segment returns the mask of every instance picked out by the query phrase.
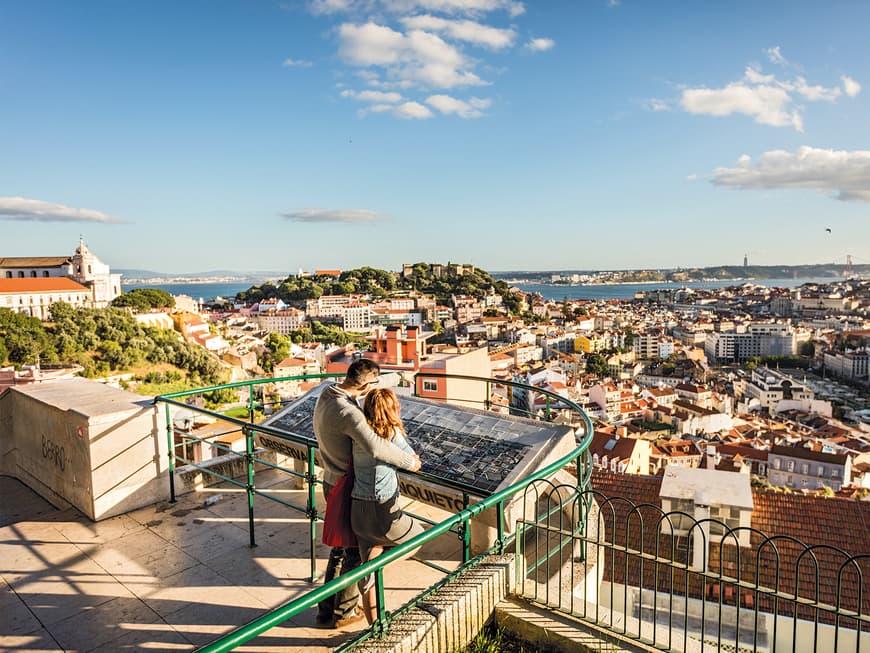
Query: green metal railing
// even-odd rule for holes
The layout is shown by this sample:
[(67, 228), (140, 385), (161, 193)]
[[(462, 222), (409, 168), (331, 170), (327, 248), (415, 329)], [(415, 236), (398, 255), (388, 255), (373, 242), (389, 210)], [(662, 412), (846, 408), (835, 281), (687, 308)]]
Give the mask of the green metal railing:
[[(417, 373), (416, 383), (424, 378), (451, 379), (484, 383), (486, 388), (480, 407), (488, 410), (492, 405), (492, 390), (497, 386), (546, 398), (540, 415), (521, 409), (513, 409), (521, 414), (551, 420), (559, 407), (574, 416), (577, 424), (575, 435), (577, 445), (575, 449), (546, 467), (498, 492), (474, 502), (483, 493), (473, 486), (418, 472), (416, 476), (463, 493), (463, 509), (439, 524), (412, 514), (430, 525), (429, 529), (409, 542), (388, 551), (377, 558), (270, 612), (199, 650), (211, 652), (229, 651), (371, 574), (375, 576), (377, 603), (377, 619), (370, 629), (344, 647), (348, 648), (365, 639), (385, 633), (395, 617), (412, 608), (443, 584), (480, 562), (486, 554), (503, 552), (514, 539), (514, 533), (508, 533), (504, 519), (505, 502), (522, 493), (531, 483), (548, 477), (571, 464), (576, 465), (576, 485), (572, 487), (575, 495), (588, 487), (592, 466), (584, 462), (584, 453), (592, 440), (593, 428), (588, 416), (578, 405), (550, 391), (516, 382), (461, 375)], [(256, 546), (255, 531), (254, 496), (260, 496), (307, 515), (309, 522), (310, 554), (310, 581), (316, 581), (317, 521), (323, 517), (317, 512), (315, 456), (316, 442), (300, 435), (253, 422), (256, 386), (283, 382), (331, 378), (336, 375), (322, 374), (246, 381), (158, 396), (154, 403), (164, 403), (169, 455), (170, 500), (176, 500), (174, 475), (179, 462), (241, 488), (247, 492), (250, 546)], [(447, 532), (456, 533), (462, 544), (462, 564), (453, 572), (420, 560), (445, 574), (442, 579), (393, 613), (387, 612), (384, 597), (383, 569), (390, 563), (408, 556), (422, 545)], [(213, 441), (227, 432), (200, 438), (185, 432), (177, 443), (171, 415), (171, 405), (197, 411), (223, 420), (233, 428), (230, 432), (242, 432), (245, 437), (245, 453)], [(249, 422), (218, 413), (191, 406), (180, 399), (221, 389), (248, 387)], [(281, 471), (301, 479), (307, 486), (307, 503), (301, 507), (255, 487), (257, 465)], [(210, 466), (177, 455), (177, 449), (191, 442), (207, 443), (226, 453), (227, 457), (242, 460), (245, 467), (245, 483), (214, 471)], [(261, 457), (255, 448), (256, 433), (267, 434), (306, 448), (305, 472), (278, 465)], [(496, 511), (496, 541), (484, 552), (472, 557), (469, 521), (490, 507)], [(457, 397), (465, 406), (470, 402), (464, 397)]]
[[(731, 526), (714, 519), (697, 519), (685, 512), (665, 512), (654, 504), (635, 504), (627, 499), (584, 488), (578, 495), (568, 491), (546, 520), (536, 514), (522, 516), (517, 525), (517, 577), (525, 599), (584, 620), (609, 632), (664, 650), (736, 651), (741, 653), (782, 651), (824, 653), (870, 651), (870, 553), (850, 553), (831, 545), (811, 545), (786, 535), (769, 536), (754, 528)], [(560, 496), (560, 487), (545, 479), (532, 482), (525, 491), (534, 500), (523, 505), (535, 505), (540, 497)], [(574, 516), (590, 525), (585, 533), (573, 528)], [(703, 554), (697, 568), (691, 550), (699, 546)]]

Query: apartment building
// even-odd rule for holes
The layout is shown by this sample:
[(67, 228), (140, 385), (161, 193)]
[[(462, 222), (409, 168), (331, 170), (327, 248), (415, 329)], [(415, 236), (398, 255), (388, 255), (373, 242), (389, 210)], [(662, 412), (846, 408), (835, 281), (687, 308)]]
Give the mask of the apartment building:
[(359, 305), (350, 305), (345, 307), (343, 313), (343, 320), (342, 327), (346, 331), (361, 333), (366, 333), (370, 332), (373, 322), (372, 317), (372, 308), (368, 305), (363, 304)]
[(734, 331), (708, 333), (705, 339), (704, 347), (708, 360), (717, 363), (728, 363), (744, 361), (754, 357), (773, 356), (794, 356), (796, 348), (795, 332), (790, 325), (778, 323), (754, 323), (749, 326), (744, 334)]
[(269, 332), (277, 332), (285, 335), (303, 328), (306, 326), (307, 322), (305, 314), (302, 310), (293, 308), (286, 308), (282, 310), (273, 310), (260, 313), (256, 316), (258, 327), (262, 330)]
[(858, 381), (862, 381), (867, 382), (870, 377), (870, 351), (863, 349), (864, 350), (849, 351), (844, 353), (840, 352), (824, 352), (823, 359), (825, 371), (833, 376)]
[(788, 376), (766, 367), (760, 367), (752, 371), (750, 379), (743, 384), (743, 392), (747, 403), (751, 403), (754, 398), (762, 408), (774, 411), (779, 403), (784, 400), (802, 402), (811, 402), (814, 398), (814, 392), (810, 387), (800, 383)]
[(768, 480), (774, 485), (800, 489), (819, 489), (823, 487), (829, 487), (836, 491), (851, 483), (851, 457), (845, 453), (821, 452), (808, 449), (802, 443), (796, 446), (775, 445), (768, 454)]

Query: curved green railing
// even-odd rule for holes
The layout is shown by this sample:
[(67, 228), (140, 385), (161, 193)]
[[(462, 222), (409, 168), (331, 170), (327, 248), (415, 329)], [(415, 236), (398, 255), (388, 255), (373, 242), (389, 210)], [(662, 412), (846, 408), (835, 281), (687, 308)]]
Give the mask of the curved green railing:
[[(478, 563), (488, 554), (501, 552), (516, 536), (505, 532), (503, 509), (506, 501), (526, 490), (532, 483), (551, 476), (572, 462), (576, 464), (577, 485), (573, 490), (579, 494), (588, 487), (592, 467), (581, 460), (593, 438), (592, 422), (579, 405), (553, 392), (518, 382), (470, 376), (418, 372), (414, 379), (431, 378), (453, 379), (486, 383), (487, 389), (484, 407), (489, 409), (492, 385), (507, 386), (546, 397), (543, 417), (550, 420), (554, 408), (560, 405), (577, 414), (582, 428), (575, 430), (576, 448), (568, 454), (512, 485), (475, 503), (471, 503), (471, 496), (480, 495), (480, 490), (468, 485), (419, 472), (414, 475), (463, 492), (465, 508), (440, 523), (423, 520), (432, 526), (420, 535), (316, 589), (269, 612), (199, 650), (210, 653), (229, 651), (289, 619), (370, 574), (375, 574), (378, 618), (370, 629), (341, 648), (346, 649), (372, 636), (378, 636), (387, 631), (392, 620), (417, 604), (443, 584)], [(210, 471), (206, 466), (182, 459), (185, 463), (245, 489), (248, 494), (250, 544), (255, 547), (253, 501), (254, 495), (261, 495), (304, 513), (309, 517), (311, 544), (311, 581), (316, 579), (315, 567), (316, 521), (322, 518), (316, 510), (316, 486), (319, 482), (315, 476), (314, 441), (285, 431), (234, 418), (183, 403), (180, 398), (226, 388), (249, 387), (249, 414), (252, 421), (255, 404), (254, 386), (289, 381), (335, 378), (333, 373), (245, 381), (158, 396), (154, 403), (166, 403), (167, 436), (169, 443), (171, 500), (175, 500), (174, 473), (177, 459), (175, 437), (170, 411), (171, 404), (213, 416), (235, 426), (245, 434), (245, 454), (218, 447), (245, 459), (247, 471), (246, 483)], [(449, 531), (457, 533), (463, 541), (462, 566), (452, 571), (428, 564), (446, 574), (444, 578), (393, 613), (385, 611), (383, 569), (390, 563), (407, 556), (424, 544)], [(307, 506), (297, 506), (255, 488), (254, 463), (278, 469), (303, 479), (308, 484)], [(283, 438), (305, 446), (307, 451), (306, 474), (257, 458), (254, 448), (254, 435), (259, 432)], [(470, 555), (469, 521), (489, 508), (496, 508), (497, 538), (490, 548), (474, 557)], [(185, 439), (209, 442), (186, 434)], [(582, 429), (582, 438), (576, 435)]]

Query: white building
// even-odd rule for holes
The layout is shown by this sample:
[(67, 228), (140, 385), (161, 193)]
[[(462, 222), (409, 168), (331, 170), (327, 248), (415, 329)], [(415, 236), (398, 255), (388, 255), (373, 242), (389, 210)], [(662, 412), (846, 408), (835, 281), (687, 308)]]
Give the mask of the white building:
[(795, 333), (791, 325), (778, 323), (751, 324), (745, 333), (738, 333), (734, 331), (707, 333), (704, 349), (708, 359), (718, 363), (742, 361), (755, 357), (766, 356), (791, 356), (795, 354), (796, 342)]
[(344, 308), (343, 319), (343, 330), (348, 331), (362, 333), (367, 333), (371, 331), (372, 323), (372, 308), (368, 305), (361, 305), (357, 306), (348, 306)]
[(844, 353), (824, 353), (823, 357), (825, 370), (832, 375), (847, 379), (867, 381), (870, 370), (870, 351), (864, 350), (851, 351)]
[(81, 239), (79, 245), (72, 257), (57, 256), (49, 257), (0, 257), (0, 279), (10, 280), (15, 279), (69, 279), (86, 288), (90, 295), (84, 306), (95, 308), (101, 308), (109, 305), (111, 301), (121, 294), (121, 275), (111, 273), (110, 267), (104, 263), (85, 246)]
[(56, 302), (64, 302), (75, 308), (92, 306), (92, 291), (69, 278), (60, 277), (17, 278), (0, 278), (0, 307), (43, 320), (50, 319), (50, 305)]
[(260, 313), (256, 316), (256, 320), (260, 329), (265, 331), (281, 333), (285, 335), (298, 330), (306, 326), (306, 317), (304, 312), (298, 309), (292, 308), (286, 308), (288, 309), (271, 311)]

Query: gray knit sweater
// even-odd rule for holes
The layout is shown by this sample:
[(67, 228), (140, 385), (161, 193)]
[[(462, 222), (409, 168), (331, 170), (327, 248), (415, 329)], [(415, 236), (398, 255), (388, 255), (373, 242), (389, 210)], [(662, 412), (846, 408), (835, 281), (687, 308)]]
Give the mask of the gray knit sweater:
[(324, 482), (333, 485), (344, 474), (351, 459), (352, 442), (355, 442), (375, 459), (402, 469), (410, 469), (414, 464), (414, 457), (391, 442), (380, 437), (370, 428), (361, 409), (354, 398), (336, 384), (324, 389), (317, 401), (314, 412), (314, 431), (319, 447), (324, 472), (323, 477)]

